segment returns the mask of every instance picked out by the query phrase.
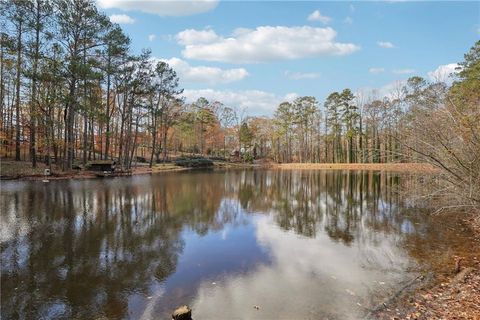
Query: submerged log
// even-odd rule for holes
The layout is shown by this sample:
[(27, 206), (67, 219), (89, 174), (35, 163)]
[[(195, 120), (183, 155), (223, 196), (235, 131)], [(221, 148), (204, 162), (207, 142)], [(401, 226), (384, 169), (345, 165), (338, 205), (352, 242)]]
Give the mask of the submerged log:
[(191, 316), (192, 312), (192, 310), (187, 306), (185, 305), (178, 308), (173, 312), (172, 316), (172, 320), (192, 320)]

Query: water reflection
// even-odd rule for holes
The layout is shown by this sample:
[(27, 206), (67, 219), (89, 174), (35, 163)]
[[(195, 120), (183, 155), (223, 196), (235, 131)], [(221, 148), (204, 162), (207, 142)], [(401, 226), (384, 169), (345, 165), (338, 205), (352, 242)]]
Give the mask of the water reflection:
[[(2, 183), (1, 224), (2, 319), (75, 318), (147, 319), (165, 317), (176, 305), (186, 303), (192, 305), (196, 319), (280, 319), (329, 317), (342, 319), (357, 318), (365, 312), (365, 308), (385, 296), (395, 285), (409, 276), (408, 271), (418, 266), (419, 259), (412, 259), (415, 243), (425, 249), (428, 237), (436, 231), (413, 207), (408, 207), (396, 191), (400, 181), (398, 176), (368, 172), (286, 171), (247, 171), (168, 173), (153, 176), (79, 181)], [(260, 310), (253, 309), (253, 305), (261, 305)]]

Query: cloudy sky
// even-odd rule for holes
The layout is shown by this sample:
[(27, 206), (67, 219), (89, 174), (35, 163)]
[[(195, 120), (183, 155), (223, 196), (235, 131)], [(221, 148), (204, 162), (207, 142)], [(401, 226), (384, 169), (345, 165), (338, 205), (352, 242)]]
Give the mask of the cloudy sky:
[(271, 114), (279, 102), (301, 95), (313, 95), (322, 102), (330, 92), (349, 87), (355, 91), (370, 88), (377, 88), (384, 92), (396, 83), (416, 74), (431, 79), (443, 78), (454, 69), (457, 63), (480, 36), (480, 2), (420, 2), (398, 1), (381, 2), (253, 1), (220, 1), (212, 0), (192, 1), (142, 0), (98, 0), (99, 7), (115, 22), (119, 23), (131, 38), (134, 51), (139, 53), (142, 48), (151, 48), (154, 57), (167, 61), (179, 74), (188, 101), (202, 96), (237, 107), (246, 108), (249, 114)]

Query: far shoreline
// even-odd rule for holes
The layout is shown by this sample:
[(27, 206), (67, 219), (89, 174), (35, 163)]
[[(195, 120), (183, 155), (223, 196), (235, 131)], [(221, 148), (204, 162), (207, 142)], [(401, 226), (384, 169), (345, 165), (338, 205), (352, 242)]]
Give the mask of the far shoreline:
[[(248, 163), (243, 163), (221, 162), (215, 161), (212, 169), (259, 169), (282, 170), (335, 170), (358, 171), (375, 171), (388, 172), (426, 174), (435, 174), (440, 170), (427, 163), (275, 163), (271, 162), (257, 163), (252, 164)], [(99, 177), (95, 171), (85, 171), (81, 170), (65, 172), (58, 170), (53, 171), (52, 175), (46, 176), (38, 172), (48, 167), (39, 165), (36, 173), (32, 173), (22, 170), (22, 166), (31, 165), (27, 162), (2, 161), (1, 165), (2, 169), (2, 173), (0, 176), (0, 181), (36, 181), (47, 180), (51, 181), (60, 180), (104, 179), (109, 177)], [(182, 167), (168, 163), (166, 164), (157, 164), (150, 168), (147, 166), (139, 166), (132, 168), (131, 173), (114, 175), (111, 177), (127, 176), (131, 176), (191, 170), (196, 168)], [(9, 172), (5, 174), (3, 170), (5, 166), (9, 167)]]
[(397, 172), (426, 173), (436, 173), (440, 170), (427, 163), (284, 163), (282, 164), (272, 164), (271, 168), (286, 170), (355, 170), (374, 171)]

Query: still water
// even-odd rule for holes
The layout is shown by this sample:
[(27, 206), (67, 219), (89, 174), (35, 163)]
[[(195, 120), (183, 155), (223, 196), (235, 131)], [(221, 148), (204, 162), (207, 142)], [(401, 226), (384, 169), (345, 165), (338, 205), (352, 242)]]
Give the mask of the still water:
[(409, 178), (370, 172), (249, 170), (245, 171), (190, 171), (108, 179), (41, 182), (3, 182), (1, 192), (1, 319), (167, 319), (174, 308), (185, 303), (192, 307), (194, 319), (358, 319), (402, 284), (416, 276), (427, 264), (419, 252), (442, 245), (442, 231), (396, 191)]

